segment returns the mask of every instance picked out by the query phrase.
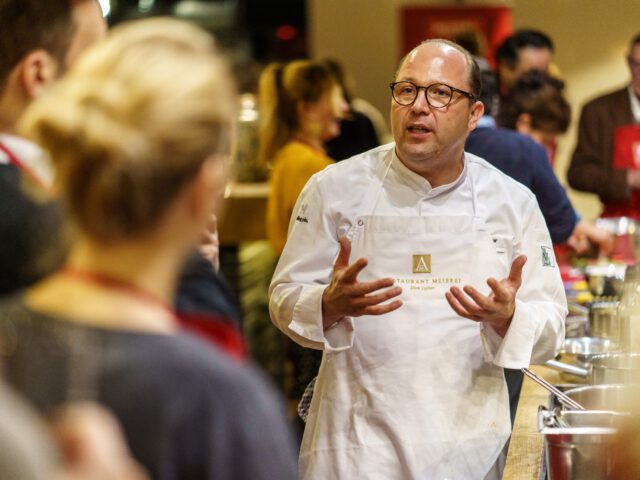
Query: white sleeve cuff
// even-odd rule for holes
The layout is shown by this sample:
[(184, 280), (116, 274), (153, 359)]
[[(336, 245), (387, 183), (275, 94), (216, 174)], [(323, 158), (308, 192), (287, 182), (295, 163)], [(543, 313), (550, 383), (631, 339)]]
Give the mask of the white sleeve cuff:
[(353, 346), (354, 324), (352, 317), (344, 317), (327, 329), (323, 329), (322, 312), (322, 295), (327, 285), (314, 285), (304, 287), (293, 310), (292, 322), (288, 325), (289, 330), (308, 341), (313, 342), (315, 348), (323, 349), (329, 352), (335, 352), (345, 350)]
[(516, 299), (516, 306), (512, 320), (505, 336), (501, 337), (487, 324), (482, 324), (482, 334), (485, 360), (491, 361), (496, 365), (505, 368), (517, 369), (529, 366), (531, 359), (534, 343), (537, 336), (535, 322), (530, 321), (525, 304)]

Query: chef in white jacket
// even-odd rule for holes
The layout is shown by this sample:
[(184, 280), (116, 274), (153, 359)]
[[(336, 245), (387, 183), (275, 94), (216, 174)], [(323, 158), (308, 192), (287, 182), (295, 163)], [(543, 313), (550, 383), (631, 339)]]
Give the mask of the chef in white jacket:
[(510, 433), (509, 403), (502, 368), (519, 368), (553, 358), (564, 337), (565, 295), (546, 226), (532, 192), (479, 158), (464, 152), (465, 139), (483, 113), (478, 66), (465, 49), (444, 40), (430, 40), (418, 46), (402, 60), (392, 89), (391, 114), (394, 142), (334, 165), (313, 176), (301, 194), (291, 220), (288, 239), (270, 287), (270, 312), (275, 325), (301, 345), (325, 351), (300, 451), (300, 474), (303, 479), (445, 479), (456, 480), (501, 478), (500, 459)]

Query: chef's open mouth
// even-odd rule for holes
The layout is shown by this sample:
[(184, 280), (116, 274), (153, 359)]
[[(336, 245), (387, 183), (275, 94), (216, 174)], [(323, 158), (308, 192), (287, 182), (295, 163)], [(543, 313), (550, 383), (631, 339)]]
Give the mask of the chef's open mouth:
[(410, 126), (406, 129), (410, 132), (415, 133), (427, 133), (431, 131), (431, 130), (426, 127), (420, 126)]

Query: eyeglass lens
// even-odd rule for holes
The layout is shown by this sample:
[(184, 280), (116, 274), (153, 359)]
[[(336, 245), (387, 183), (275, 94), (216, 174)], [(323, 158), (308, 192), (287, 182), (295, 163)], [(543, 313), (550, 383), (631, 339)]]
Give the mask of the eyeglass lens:
[(394, 98), (400, 105), (411, 105), (416, 99), (419, 93), (420, 89), (424, 88), (426, 93), (427, 102), (434, 108), (441, 108), (447, 106), (451, 100), (453, 92), (451, 88), (443, 84), (434, 84), (427, 87), (419, 87), (409, 82), (399, 82), (394, 85), (392, 92)]

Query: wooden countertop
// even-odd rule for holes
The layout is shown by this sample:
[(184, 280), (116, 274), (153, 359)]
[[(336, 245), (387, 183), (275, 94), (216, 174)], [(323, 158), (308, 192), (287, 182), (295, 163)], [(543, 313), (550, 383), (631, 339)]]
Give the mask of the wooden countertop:
[[(538, 405), (548, 405), (549, 392), (529, 378), (525, 376), (515, 420), (504, 473), (503, 480), (539, 480), (544, 442), (544, 436), (537, 431), (537, 417)], [(568, 383), (556, 370), (543, 366), (532, 366), (531, 370), (538, 375), (553, 384), (564, 384)]]

